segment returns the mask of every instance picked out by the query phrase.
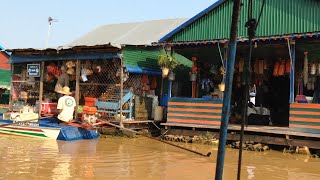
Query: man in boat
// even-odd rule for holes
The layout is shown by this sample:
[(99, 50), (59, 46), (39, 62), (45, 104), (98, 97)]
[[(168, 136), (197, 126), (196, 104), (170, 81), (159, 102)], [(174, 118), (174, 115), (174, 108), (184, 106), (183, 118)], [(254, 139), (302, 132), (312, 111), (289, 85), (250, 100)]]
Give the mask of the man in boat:
[(60, 121), (68, 122), (72, 122), (73, 120), (73, 115), (75, 110), (76, 104), (75, 98), (69, 95), (73, 94), (70, 92), (70, 88), (67, 86), (65, 86), (60, 90), (57, 92), (63, 95), (63, 96), (59, 98), (58, 102), (57, 109), (59, 113), (57, 117)]

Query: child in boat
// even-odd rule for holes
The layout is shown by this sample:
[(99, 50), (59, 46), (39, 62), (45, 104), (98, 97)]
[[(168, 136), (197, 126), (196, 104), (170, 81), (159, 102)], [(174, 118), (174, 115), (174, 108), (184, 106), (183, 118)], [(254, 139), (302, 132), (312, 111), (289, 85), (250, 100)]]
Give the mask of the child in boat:
[(76, 104), (75, 98), (69, 95), (73, 94), (70, 92), (70, 88), (66, 86), (65, 86), (62, 88), (63, 89), (57, 92), (63, 95), (63, 96), (59, 98), (58, 102), (57, 109), (59, 112), (58, 117), (57, 117), (60, 121), (69, 122), (73, 121), (73, 115), (75, 110)]

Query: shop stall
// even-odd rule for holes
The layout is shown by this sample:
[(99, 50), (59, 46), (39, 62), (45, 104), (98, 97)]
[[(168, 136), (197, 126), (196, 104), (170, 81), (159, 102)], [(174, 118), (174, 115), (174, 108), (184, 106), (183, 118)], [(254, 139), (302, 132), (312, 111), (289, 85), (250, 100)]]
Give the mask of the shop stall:
[(27, 113), (36, 117), (54, 117), (57, 113), (57, 103), (60, 96), (59, 92), (64, 86), (68, 86), (76, 100), (77, 108), (75, 116), (76, 117), (90, 123), (95, 123), (97, 119), (116, 120), (128, 120), (139, 119), (139, 114), (135, 115), (135, 98), (156, 96), (155, 91), (160, 75), (157, 70), (147, 69), (139, 72), (131, 66), (127, 68), (124, 64), (120, 49), (109, 45), (101, 45), (97, 46), (78, 46), (70, 48), (57, 50), (53, 49), (40, 50), (32, 49), (11, 50), (12, 56), (10, 60), (12, 64), (12, 79), (10, 108), (11, 112), (20, 113)]
[[(253, 39), (254, 47), (251, 62), (252, 73), (250, 77), (246, 77), (243, 72), (244, 62), (248, 60), (248, 54), (249, 50), (245, 18), (240, 19), (237, 43), (236, 59), (233, 79), (230, 117), (229, 123), (240, 123), (243, 104), (248, 102), (243, 102), (243, 88), (244, 80), (250, 78), (250, 91), (244, 93), (249, 93), (250, 97), (247, 124), (252, 125), (275, 126), (288, 127), (292, 131), (317, 132), (318, 119), (317, 115), (318, 108), (316, 104), (319, 94), (317, 90), (317, 76), (315, 72), (318, 66), (316, 60), (319, 55), (317, 48), (319, 44), (319, 22), (317, 18), (320, 14), (315, 2), (308, 1), (292, 3), (286, 0), (266, 3), (266, 9), (270, 9), (269, 14), (277, 14), (271, 23), (268, 16), (262, 15), (255, 39)], [(232, 0), (217, 2), (195, 16), (162, 38), (158, 43), (163, 46), (168, 46), (192, 60), (192, 56), (198, 59), (196, 68), (204, 68), (197, 64), (201, 61), (214, 64), (212, 60), (221, 60), (215, 51), (219, 44), (221, 48), (228, 46), (229, 28), (226, 24), (230, 24)], [(206, 77), (199, 70), (193, 77), (197, 77), (188, 86), (193, 91), (189, 97), (188, 102), (196, 101), (198, 97), (203, 101), (207, 96), (201, 93), (201, 82), (211, 82), (202, 80)], [(311, 25), (306, 28), (305, 23), (305, 18), (290, 11), (285, 11), (288, 4), (297, 9), (303, 14), (310, 13), (308, 21)], [(179, 121), (192, 127), (201, 124), (194, 121), (188, 121), (190, 113), (184, 108), (185, 116), (179, 115)], [(174, 124), (177, 118), (169, 114), (176, 114), (170, 106), (170, 100), (174, 105), (175, 97), (169, 99), (167, 125)], [(226, 55), (227, 49), (222, 49), (225, 64), (229, 63)], [(253, 8), (261, 7), (261, 1), (254, 1)], [(208, 127), (215, 128), (208, 123), (202, 123)], [(245, 17), (245, 11), (241, 11), (241, 17)], [(306, 62), (306, 59), (313, 59), (312, 62)], [(248, 5), (248, 1), (243, 1), (244, 5)], [(307, 56), (313, 54), (313, 58)], [(293, 16), (297, 18), (286, 18)]]

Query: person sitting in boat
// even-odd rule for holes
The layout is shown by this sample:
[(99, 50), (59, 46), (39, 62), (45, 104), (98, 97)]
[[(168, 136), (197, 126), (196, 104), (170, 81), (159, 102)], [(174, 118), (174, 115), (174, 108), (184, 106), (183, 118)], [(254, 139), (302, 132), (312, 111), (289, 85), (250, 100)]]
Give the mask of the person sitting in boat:
[(70, 92), (70, 88), (66, 86), (65, 86), (62, 88), (63, 89), (57, 92), (63, 95), (63, 96), (59, 98), (58, 102), (57, 109), (59, 113), (57, 117), (60, 121), (68, 122), (73, 121), (73, 115), (75, 110), (76, 104), (75, 98), (69, 95), (73, 94)]

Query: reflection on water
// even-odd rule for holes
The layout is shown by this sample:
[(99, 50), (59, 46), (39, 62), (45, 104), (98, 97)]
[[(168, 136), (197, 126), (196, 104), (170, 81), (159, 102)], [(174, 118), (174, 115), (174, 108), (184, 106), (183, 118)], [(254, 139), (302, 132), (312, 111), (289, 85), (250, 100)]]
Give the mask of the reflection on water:
[[(205, 154), (211, 150), (212, 154), (210, 158), (205, 158), (159, 142), (144, 138), (131, 139), (121, 138), (110, 138), (95, 140), (76, 141), (70, 142), (39, 139), (0, 135), (0, 178), (9, 179), (54, 179), (58, 180), (71, 179), (172, 179), (214, 179), (215, 166), (217, 147), (215, 146), (191, 144), (179, 144)], [(280, 180), (287, 179), (291, 180), (302, 179), (320, 179), (320, 160), (301, 155), (282, 154), (281, 152), (270, 151), (266, 152), (251, 152), (243, 151), (242, 179), (259, 180), (275, 179)], [(238, 151), (231, 149), (227, 149), (225, 161), (224, 180), (236, 179)]]

